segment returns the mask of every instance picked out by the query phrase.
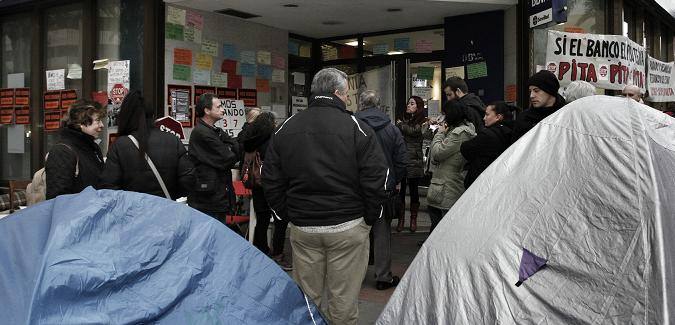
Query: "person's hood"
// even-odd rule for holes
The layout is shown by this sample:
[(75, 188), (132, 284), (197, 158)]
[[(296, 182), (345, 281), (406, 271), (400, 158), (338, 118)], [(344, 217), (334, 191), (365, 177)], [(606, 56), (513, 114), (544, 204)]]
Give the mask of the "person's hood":
[(272, 114), (268, 112), (264, 112), (251, 123), (247, 123), (238, 136), (238, 141), (244, 145), (245, 151), (250, 152), (255, 150), (269, 139), (274, 131), (274, 118), (264, 118), (263, 114)]
[(391, 124), (391, 120), (389, 116), (381, 110), (377, 108), (373, 107), (358, 112), (354, 114), (355, 116), (363, 121), (376, 131), (381, 129), (385, 127), (390, 124)]
[(480, 110), (484, 115), (485, 111), (485, 106), (482, 100), (476, 95), (472, 93), (469, 93), (459, 99), (460, 102), (465, 105), (472, 108)]

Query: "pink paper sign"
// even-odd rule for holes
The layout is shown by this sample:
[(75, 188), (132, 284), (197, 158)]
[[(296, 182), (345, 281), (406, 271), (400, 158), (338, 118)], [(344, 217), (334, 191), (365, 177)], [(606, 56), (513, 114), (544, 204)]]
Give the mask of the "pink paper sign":
[(197, 29), (203, 29), (203, 16), (197, 13), (192, 11), (188, 11), (187, 13), (186, 20), (186, 25), (189, 26), (193, 27)]

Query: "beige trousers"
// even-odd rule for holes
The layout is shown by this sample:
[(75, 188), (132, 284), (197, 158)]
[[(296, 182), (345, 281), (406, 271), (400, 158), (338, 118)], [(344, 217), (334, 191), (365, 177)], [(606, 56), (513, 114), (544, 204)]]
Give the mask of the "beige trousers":
[(320, 309), (330, 324), (342, 325), (347, 324), (357, 324), (358, 316), (358, 296), (367, 270), (369, 249), (369, 235), (370, 227), (363, 222), (348, 230), (336, 233), (306, 233), (291, 225), (290, 239), (293, 252), (293, 278)]

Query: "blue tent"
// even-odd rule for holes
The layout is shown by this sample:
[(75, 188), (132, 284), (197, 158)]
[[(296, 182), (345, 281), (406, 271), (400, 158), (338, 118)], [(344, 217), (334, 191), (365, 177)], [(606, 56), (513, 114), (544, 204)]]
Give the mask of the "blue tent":
[(219, 222), (187, 206), (154, 196), (129, 192), (86, 189), (80, 194), (62, 196), (0, 219), (0, 324), (131, 324), (144, 323), (167, 324), (326, 324), (316, 306), (302, 293), (297, 284), (270, 259)]

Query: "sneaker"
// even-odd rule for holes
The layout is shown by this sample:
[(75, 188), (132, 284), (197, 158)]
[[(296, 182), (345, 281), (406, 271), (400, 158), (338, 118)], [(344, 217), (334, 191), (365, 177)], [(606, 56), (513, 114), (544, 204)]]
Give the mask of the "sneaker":
[(282, 270), (287, 271), (292, 271), (293, 269), (292, 264), (287, 262), (284, 259), (284, 255), (282, 254), (278, 254), (280, 255), (272, 256), (272, 258), (279, 266)]
[(376, 289), (379, 290), (385, 290), (394, 287), (398, 285), (400, 281), (400, 278), (397, 276), (393, 276), (391, 282), (377, 281), (376, 284)]

